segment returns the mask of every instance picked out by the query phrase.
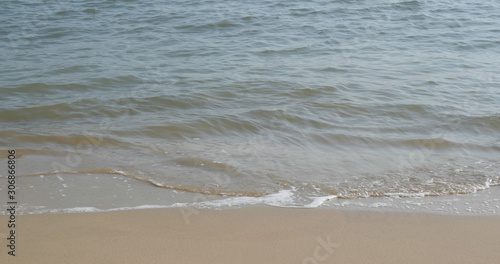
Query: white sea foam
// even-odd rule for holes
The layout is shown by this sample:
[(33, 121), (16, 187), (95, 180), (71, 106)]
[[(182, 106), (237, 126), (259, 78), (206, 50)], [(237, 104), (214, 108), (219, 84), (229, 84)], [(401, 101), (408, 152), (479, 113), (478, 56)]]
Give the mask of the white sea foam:
[(418, 193), (385, 193), (384, 195), (388, 196), (389, 197), (423, 197), (428, 196), (432, 193), (428, 192), (420, 192)]
[(122, 207), (107, 209), (101, 209), (94, 207), (81, 207), (65, 208), (61, 208), (45, 210), (40, 210), (32, 211), (25, 213), (21, 212), (21, 214), (45, 214), (50, 213), (48, 214), (61, 213), (79, 213), (102, 212), (107, 212), (118, 211), (133, 210), (150, 209), (169, 208), (174, 207), (176, 206), (158, 205), (139, 205), (141, 206), (129, 207)]
[(249, 205), (256, 205), (261, 204), (281, 207), (282, 206), (288, 206), (293, 204), (293, 190), (282, 190), (277, 193), (272, 194), (261, 197), (246, 197), (248, 196), (240, 197), (231, 197), (220, 200), (206, 201), (195, 203), (187, 204), (190, 206), (200, 207), (207, 208), (212, 208), (231, 207)]
[(338, 198), (339, 197), (335, 195), (331, 195), (329, 196), (319, 197), (315, 197), (313, 201), (309, 204), (304, 206), (304, 207), (311, 208), (315, 208), (320, 206), (324, 203), (330, 200)]
[[(209, 201), (199, 202), (200, 203), (185, 204), (185, 205), (198, 207), (211, 208), (233, 207), (237, 206), (256, 205), (266, 205), (280, 207), (307, 208), (315, 208), (320, 206), (329, 200), (337, 198), (337, 196), (333, 195), (321, 197), (311, 197), (312, 201), (311, 203), (305, 205), (297, 201), (298, 199), (295, 188), (287, 190), (282, 190), (276, 193), (267, 195), (262, 197), (232, 197), (220, 200)], [(179, 203), (175, 205), (181, 206)]]
[[(101, 211), (97, 208), (95, 207), (75, 207), (73, 208), (61, 209), (60, 213), (61, 212), (68, 213), (82, 213), (93, 212), (97, 212)], [(50, 210), (51, 212), (54, 210)], [(59, 209), (54, 209), (57, 210)]]

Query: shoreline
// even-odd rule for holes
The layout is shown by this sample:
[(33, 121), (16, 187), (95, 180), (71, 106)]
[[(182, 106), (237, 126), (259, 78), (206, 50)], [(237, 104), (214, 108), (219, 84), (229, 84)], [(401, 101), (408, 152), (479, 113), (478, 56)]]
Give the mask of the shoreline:
[[(16, 257), (8, 255), (5, 245), (1, 246), (0, 261), (10, 263), (423, 263), (495, 263), (500, 257), (497, 247), (500, 243), (500, 216), (457, 216), (421, 213), (376, 212), (355, 210), (282, 208), (257, 206), (237, 209), (213, 210), (190, 208), (171, 208), (82, 213), (25, 215), (17, 215), (16, 240)], [(8, 223), (7, 215), (0, 215), (0, 223)], [(6, 241), (6, 227), (1, 230), (2, 241)]]
[[(413, 197), (388, 196), (348, 199), (325, 196), (310, 196), (294, 189), (282, 189), (272, 194), (259, 197), (211, 195), (179, 191), (165, 188), (156, 187), (148, 183), (140, 181), (132, 181), (126, 177), (101, 173), (89, 175), (85, 174), (63, 174), (57, 176), (17, 177), (17, 185), (28, 190), (37, 190), (19, 193), (18, 214), (33, 214), (58, 213), (86, 211), (112, 211), (126, 209), (182, 207), (189, 207), (215, 209), (229, 209), (237, 207), (257, 206), (300, 207), (326, 208), (356, 210), (365, 210), (395, 212), (409, 212), (436, 213), (448, 215), (500, 215), (500, 186), (495, 186), (473, 193), (436, 196), (422, 196), (417, 195)], [(7, 180), (0, 180), (0, 191), (7, 190)], [(6, 210), (1, 210), (0, 215), (4, 214)]]

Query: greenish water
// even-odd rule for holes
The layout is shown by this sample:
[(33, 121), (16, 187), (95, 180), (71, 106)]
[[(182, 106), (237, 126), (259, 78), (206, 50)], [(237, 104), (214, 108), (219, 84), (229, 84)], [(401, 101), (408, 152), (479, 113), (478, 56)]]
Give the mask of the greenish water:
[(496, 1), (221, 1), (1, 1), (0, 7), (0, 149), (18, 149), (22, 175), (45, 174), (55, 180), (58, 171), (132, 178), (171, 190), (195, 194), (260, 197), (287, 192), (291, 197), (284, 205), (308, 205), (322, 197), (341, 198), (440, 196), (474, 193), (500, 184), (500, 4)]

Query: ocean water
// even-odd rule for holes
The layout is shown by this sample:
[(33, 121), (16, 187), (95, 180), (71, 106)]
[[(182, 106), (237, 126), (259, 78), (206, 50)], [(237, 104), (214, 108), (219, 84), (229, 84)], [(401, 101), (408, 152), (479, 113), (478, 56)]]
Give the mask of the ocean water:
[[(279, 206), (310, 207), (361, 203), (370, 199), (379, 199), (375, 204), (393, 208), (422, 199), (466, 204), (470, 198), (478, 203), (471, 211), (499, 215), (500, 154), (500, 1), (427, 1), (368, 0), (350, 1), (208, 1), (146, 1), (122, 0), (94, 1), (11, 0), (0, 2), (0, 148), (4, 162), (6, 149), (16, 149), (18, 165), (18, 194), (24, 213), (89, 210), (199, 205), (211, 208), (229, 205), (269, 204)], [(0, 178), (0, 190), (6, 191), (6, 179)], [(488, 193), (487, 198), (476, 198), (482, 193)], [(6, 164), (0, 174), (5, 178)]]

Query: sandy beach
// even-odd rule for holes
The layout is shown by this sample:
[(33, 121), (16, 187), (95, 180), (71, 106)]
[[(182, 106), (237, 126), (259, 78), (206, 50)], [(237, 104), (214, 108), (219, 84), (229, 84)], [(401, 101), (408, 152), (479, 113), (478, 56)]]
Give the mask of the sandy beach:
[[(163, 209), (152, 209), (98, 213), (23, 215), (17, 216), (15, 258), (7, 254), (6, 239), (6, 226), (2, 228), (1, 238), (3, 242), (0, 263), (497, 263), (500, 258), (500, 217), (477, 217), (406, 213), (386, 213), (316, 209), (287, 209), (266, 207), (228, 210), (202, 210), (189, 208)], [(0, 216), (1, 223), (7, 223), (7, 216)]]
[(0, 264), (166, 264), (409, 264), (500, 264), (500, 1), (306, 1), (150, 1), (116, 0), (96, 1), (12, 0), (0, 2), (0, 237)]

